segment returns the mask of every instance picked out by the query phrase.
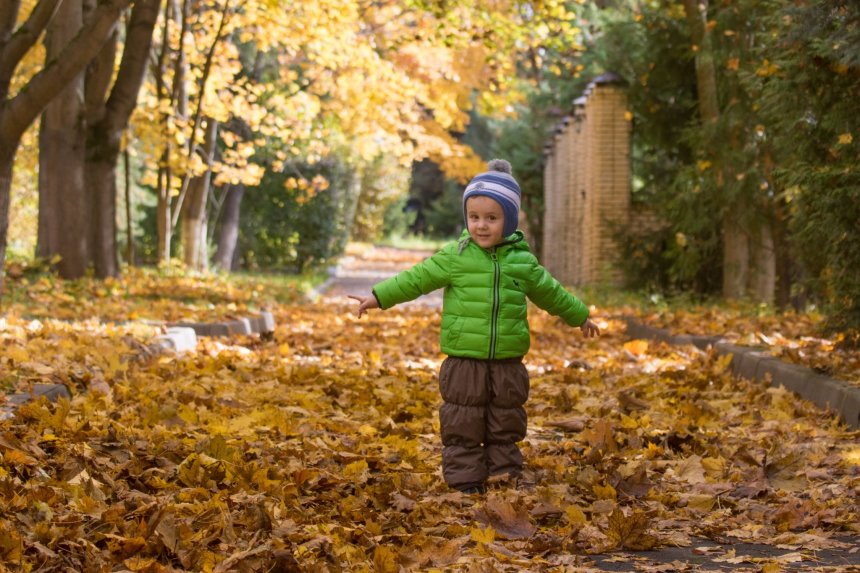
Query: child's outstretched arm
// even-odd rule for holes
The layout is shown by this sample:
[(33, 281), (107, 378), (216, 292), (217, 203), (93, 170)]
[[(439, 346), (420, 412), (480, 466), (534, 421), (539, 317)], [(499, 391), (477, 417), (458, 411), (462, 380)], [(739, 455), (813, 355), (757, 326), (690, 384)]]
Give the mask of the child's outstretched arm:
[(527, 296), (541, 308), (552, 314), (561, 317), (568, 325), (580, 328), (583, 335), (588, 338), (600, 335), (600, 331), (595, 322), (590, 319), (588, 308), (578, 298), (569, 292), (543, 267), (535, 260), (530, 281), (528, 287)]
[(600, 336), (600, 331), (598, 326), (589, 318), (579, 327), (585, 337), (588, 338)]
[(372, 290), (372, 294), (378, 307), (385, 310), (404, 302), (410, 301), (439, 288), (447, 286), (450, 281), (449, 271), (450, 265), (450, 248), (455, 248), (456, 244), (452, 243), (430, 257), (412, 267), (374, 285)]
[(379, 308), (380, 306), (378, 301), (375, 295), (371, 293), (369, 296), (348, 295), (349, 298), (359, 301), (359, 306), (357, 310), (357, 317), (361, 318), (364, 313), (371, 309)]

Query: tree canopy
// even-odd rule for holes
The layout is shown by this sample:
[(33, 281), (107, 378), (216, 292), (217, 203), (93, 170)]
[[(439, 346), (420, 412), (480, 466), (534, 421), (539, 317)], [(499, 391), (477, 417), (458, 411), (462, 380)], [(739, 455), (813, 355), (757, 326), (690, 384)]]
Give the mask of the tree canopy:
[[(782, 305), (814, 300), (833, 307), (836, 328), (858, 325), (856, 197), (857, 119), (851, 107), (857, 87), (857, 7), (839, 0), (799, 4), (783, 0), (716, 2), (658, 0), (649, 2), (368, 0), (332, 1), (139, 0), (135, 1), (31, 0), (5, 3), (0, 14), (0, 133), (1, 143), (0, 226), (4, 256), (11, 200), (16, 250), (39, 202), (39, 256), (58, 262), (64, 276), (80, 276), (91, 266), (99, 276), (116, 275), (119, 248), (138, 246), (127, 262), (162, 262), (179, 255), (192, 268), (251, 266), (299, 268), (335, 257), (350, 236), (378, 237), (404, 194), (414, 166), (430, 160), (449, 183), (427, 195), (433, 228), (452, 232), (460, 187), (494, 154), (511, 158), (524, 191), (523, 203), (534, 237), (542, 227), (542, 150), (547, 132), (566, 114), (591, 78), (610, 70), (627, 80), (634, 134), (634, 195), (636, 203), (657, 213), (664, 224), (645, 237), (622, 236), (631, 286), (753, 298)], [(88, 216), (46, 215), (64, 211), (51, 197), (75, 197)], [(51, 149), (51, 141), (75, 141), (73, 154)], [(72, 110), (67, 93), (81, 93), (81, 105)], [(302, 224), (329, 229), (314, 239)], [(56, 190), (75, 181), (76, 195)], [(80, 245), (57, 237), (88, 237)]]

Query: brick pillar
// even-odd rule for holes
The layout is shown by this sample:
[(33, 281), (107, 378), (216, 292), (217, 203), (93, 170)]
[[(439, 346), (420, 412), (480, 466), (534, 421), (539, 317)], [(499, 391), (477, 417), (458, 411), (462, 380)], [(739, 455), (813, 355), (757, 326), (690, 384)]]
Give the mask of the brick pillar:
[(554, 265), (554, 250), (553, 237), (555, 220), (552, 216), (555, 198), (555, 172), (557, 153), (553, 140), (551, 138), (546, 147), (544, 178), (544, 211), (542, 263), (551, 273)]
[(571, 243), (571, 263), (570, 284), (583, 284), (583, 253), (586, 171), (587, 147), (584, 143), (585, 115), (585, 98), (581, 97), (574, 101), (574, 110), (572, 126), (572, 146), (570, 156), (573, 171), (570, 208), (568, 215), (568, 223), (571, 229), (570, 239)]
[(589, 142), (592, 198), (590, 227), (591, 253), (590, 283), (620, 285), (623, 278), (619, 264), (619, 251), (614, 238), (614, 232), (628, 223), (630, 206), (630, 123), (627, 117), (627, 99), (626, 90), (616, 76), (608, 74), (595, 79), (586, 104), (586, 113), (592, 126)]
[(556, 278), (568, 285), (571, 265), (571, 250), (569, 240), (570, 223), (567, 216), (571, 199), (571, 182), (572, 168), (570, 160), (571, 140), (571, 117), (566, 117), (561, 121), (558, 144), (558, 155), (560, 159), (560, 181), (559, 198), (556, 208), (557, 225), (556, 230), (556, 248), (558, 256)]
[(545, 148), (544, 190), (545, 194), (544, 239), (544, 267), (565, 284), (621, 284), (622, 276), (618, 262), (619, 251), (613, 237), (616, 226), (628, 224), (630, 207), (630, 123), (627, 117), (627, 97), (622, 78), (614, 74), (604, 74), (591, 82), (581, 98), (575, 100), (572, 114), (557, 127)]

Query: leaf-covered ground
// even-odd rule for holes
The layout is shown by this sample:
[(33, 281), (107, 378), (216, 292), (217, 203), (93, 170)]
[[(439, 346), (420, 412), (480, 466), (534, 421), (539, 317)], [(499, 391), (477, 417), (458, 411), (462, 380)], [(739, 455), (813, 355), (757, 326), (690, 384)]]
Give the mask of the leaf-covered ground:
[(269, 306), (301, 300), (309, 283), (314, 280), (313, 275), (299, 276), (222, 275), (185, 273), (181, 268), (158, 272), (151, 269), (137, 268), (125, 269), (121, 277), (102, 280), (87, 278), (74, 281), (64, 281), (37, 268), (30, 270), (24, 266), (10, 265), (7, 269), (3, 306), (4, 316), (77, 321), (90, 319), (120, 322), (134, 321), (160, 323), (186, 321), (220, 321), (230, 316), (246, 316)]
[[(417, 306), (354, 319), (351, 305), (274, 306), (278, 327), (274, 338), (204, 339), (195, 355), (147, 356), (127, 328), (7, 319), (0, 330), (2, 372), (18, 386), (56, 377), (76, 390), (72, 402), (26, 404), (14, 419), (0, 422), (0, 560), (9, 570), (88, 571), (582, 571), (594, 566), (594, 554), (689, 545), (698, 537), (779, 545), (795, 550), (782, 562), (809, 563), (821, 549), (856, 546), (860, 529), (860, 433), (847, 431), (829, 416), (784, 391), (732, 379), (722, 359), (698, 351), (624, 340), (622, 323), (606, 320), (602, 338), (588, 341), (539, 311), (532, 312), (534, 343), (527, 362), (532, 373), (529, 434), (523, 446), (529, 471), (519, 484), (498, 480), (485, 497), (449, 491), (441, 479), (438, 428), (438, 311)], [(782, 564), (721, 554), (713, 558), (734, 571), (781, 571)]]
[(723, 337), (728, 341), (739, 345), (755, 347), (783, 360), (805, 366), (819, 372), (860, 386), (860, 349), (857, 345), (856, 334), (826, 332), (824, 316), (816, 311), (775, 313), (772, 309), (745, 303), (700, 305), (687, 309), (673, 308), (651, 311), (638, 309), (629, 311), (643, 322), (650, 325), (668, 329), (677, 334), (697, 334)]

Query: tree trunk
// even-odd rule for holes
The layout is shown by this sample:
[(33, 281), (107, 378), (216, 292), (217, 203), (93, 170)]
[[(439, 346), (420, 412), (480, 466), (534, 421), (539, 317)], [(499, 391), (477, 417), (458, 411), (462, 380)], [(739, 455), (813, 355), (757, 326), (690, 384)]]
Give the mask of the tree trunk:
[(85, 171), (85, 185), (90, 201), (91, 214), (89, 225), (83, 232), (89, 237), (90, 256), (97, 277), (102, 278), (118, 275), (118, 265), (116, 249), (116, 193), (115, 168), (119, 151), (119, 136), (110, 128), (105, 103), (105, 99), (114, 71), (118, 41), (115, 33), (88, 67), (86, 81), (87, 118), (89, 127), (87, 131)]
[(130, 165), (130, 156), (127, 146), (123, 153), (124, 165), (124, 177), (126, 228), (127, 237), (126, 252), (126, 260), (129, 267), (135, 266), (135, 253), (132, 210), (131, 180)]
[(750, 255), (749, 292), (756, 301), (769, 304), (773, 304), (776, 282), (776, 260), (774, 248), (774, 240), (771, 223), (764, 218), (761, 223), (756, 226), (751, 235), (750, 246)]
[(774, 248), (776, 256), (776, 305), (781, 310), (785, 310), (792, 302), (792, 287), (794, 280), (794, 265), (791, 254), (791, 248), (788, 241), (788, 232), (785, 214), (784, 202), (779, 202), (775, 208), (775, 218), (773, 226)]
[(241, 201), (246, 187), (242, 184), (228, 186), (224, 204), (223, 219), (220, 232), (217, 251), (215, 255), (214, 264), (219, 268), (226, 271), (235, 271), (234, 261), (238, 240), (240, 224), (240, 215)]
[[(121, 13), (131, 0), (102, 0), (87, 19), (79, 33), (67, 44), (58, 57), (52, 60), (23, 86), (12, 99), (8, 98), (11, 79), (22, 59), (41, 36), (56, 11), (59, 0), (39, 0), (25, 22), (14, 31), (20, 4), (10, 5), (6, 3), (0, 16), (0, 270), (4, 261), (7, 238), (12, 167), (21, 138), (26, 130), (57, 94), (62, 92), (81, 72), (114, 30)], [(2, 273), (0, 273), (0, 293), (2, 290)]]
[(744, 211), (736, 205), (730, 205), (727, 212), (722, 221), (723, 259), (723, 296), (727, 298), (741, 298), (745, 295), (747, 288), (747, 278), (749, 274), (749, 239), (741, 223)]
[[(699, 114), (705, 130), (712, 128), (719, 121), (720, 114), (715, 63), (710, 30), (707, 24), (708, 0), (682, 0), (696, 53), (695, 60)], [(722, 293), (725, 298), (740, 298), (746, 295), (749, 280), (749, 239), (740, 224), (744, 215), (743, 205), (737, 201), (727, 203), (722, 225), (723, 257), (723, 280)], [(733, 180), (725, 165), (716, 165), (718, 182), (722, 188), (726, 181)]]
[(115, 51), (109, 43), (102, 52), (103, 56), (95, 61), (88, 76), (88, 116), (91, 125), (87, 141), (86, 183), (92, 197), (93, 215), (89, 235), (91, 239), (91, 252), (96, 273), (101, 278), (117, 275), (119, 271), (117, 245), (117, 168), (123, 134), (127, 128), (129, 119), (136, 105), (138, 95), (144, 79), (155, 24), (157, 19), (160, 0), (137, 0), (129, 20), (122, 60), (109, 97), (105, 97), (114, 71)]
[(171, 252), (172, 219), (169, 190), (170, 190), (170, 173), (168, 168), (163, 168), (159, 170), (158, 179), (158, 184), (159, 192), (157, 206), (157, 233), (158, 237), (157, 254), (157, 258), (159, 265), (165, 265), (169, 263)]
[(699, 110), (702, 121), (707, 124), (714, 123), (719, 119), (720, 113), (718, 98), (716, 75), (711, 35), (707, 22), (708, 0), (682, 0), (696, 53), (695, 60)]
[(204, 146), (202, 152), (207, 168), (206, 173), (195, 177), (190, 181), (183, 211), (182, 224), (182, 243), (184, 255), (184, 261), (189, 268), (202, 271), (208, 269), (207, 216), (207, 207), (211, 178), (211, 169), (214, 159), (218, 127), (218, 122), (211, 118), (207, 118)]
[(5, 141), (0, 137), (0, 291), (1, 293), (5, 275), (5, 257), (7, 244), (11, 185), (13, 168), (17, 147), (13, 147), (10, 142)]
[[(48, 259), (59, 257), (57, 268), (64, 278), (78, 278), (84, 275), (89, 265), (89, 244), (86, 230), (89, 224), (90, 208), (84, 180), (84, 160), (86, 148), (86, 125), (84, 101), (85, 75), (79, 72), (46, 108), (42, 116), (39, 138), (39, 207), (36, 255)], [(46, 63), (58, 58), (69, 41), (78, 34), (83, 24), (84, 8), (82, 0), (65, 0), (48, 27), (46, 38)]]
[(206, 174), (192, 178), (189, 185), (181, 226), (181, 244), (184, 262), (187, 268), (202, 271), (206, 269), (208, 259), (206, 251), (207, 247), (206, 237), (207, 233), (207, 220), (205, 216), (205, 203), (208, 199), (209, 175), (208, 170)]
[(352, 236), (355, 225), (355, 219), (364, 181), (364, 167), (357, 161), (355, 166), (352, 170), (351, 176), (347, 185), (344, 209), (345, 214), (344, 219), (343, 239), (341, 244), (337, 245), (337, 252), (346, 245)]
[[(157, 197), (156, 218), (157, 240), (157, 260), (159, 265), (166, 264), (170, 257), (170, 239), (172, 231), (170, 201), (170, 173), (169, 169), (170, 145), (170, 138), (168, 134), (169, 114), (166, 110), (160, 114), (160, 124), (164, 131), (165, 148), (160, 158), (157, 179)], [(159, 102), (163, 102), (169, 98), (165, 82), (169, 52), (169, 26), (176, 13), (176, 0), (169, 0), (165, 2), (162, 22), (162, 41), (155, 64), (154, 77), (156, 92)]]

